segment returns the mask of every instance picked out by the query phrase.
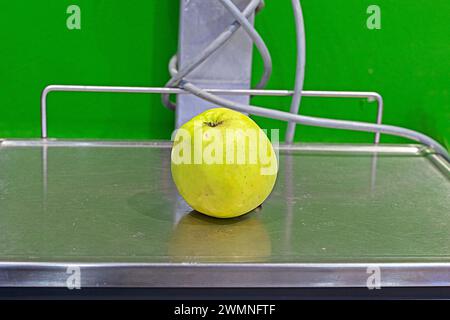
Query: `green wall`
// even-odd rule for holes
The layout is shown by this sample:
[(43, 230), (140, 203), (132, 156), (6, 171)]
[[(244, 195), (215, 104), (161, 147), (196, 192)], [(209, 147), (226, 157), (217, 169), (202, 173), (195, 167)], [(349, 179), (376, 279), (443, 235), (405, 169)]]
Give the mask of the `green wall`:
[[(58, 0), (2, 1), (0, 14), (0, 137), (38, 137), (40, 132), (39, 96), (42, 89), (49, 84), (73, 84), (151, 86), (163, 86), (168, 79), (167, 62), (177, 48), (178, 20), (178, 0)], [(302, 0), (307, 37), (307, 63), (305, 90), (353, 90), (378, 91), (385, 99), (384, 123), (404, 126), (428, 134), (450, 148), (450, 105), (449, 101), (450, 45), (448, 38), (448, 15), (450, 4), (449, 0)], [(174, 113), (161, 106), (159, 96), (128, 94), (90, 93), (58, 93), (50, 93), (48, 101), (49, 136), (64, 138), (143, 139), (169, 139), (173, 129)], [(257, 18), (257, 25), (272, 54), (275, 70), (268, 88), (279, 89), (292, 88), (295, 68), (295, 41), (293, 14), (288, 0), (266, 0), (266, 8)], [(301, 114), (374, 122), (375, 118), (375, 104), (359, 100), (312, 98), (304, 98), (301, 108)], [(373, 134), (298, 126), (296, 139), (302, 141), (349, 142), (371, 142)], [(71, 3), (81, 6), (82, 30), (68, 30), (66, 26), (66, 9)], [(382, 30), (369, 30), (366, 26), (366, 9), (372, 3), (381, 7)], [(252, 103), (288, 111), (290, 100), (286, 98), (253, 98)], [(256, 118), (263, 128), (280, 128), (284, 136), (285, 124), (278, 121)], [(255, 83), (261, 73), (262, 63), (255, 50), (254, 77)], [(399, 138), (383, 136), (382, 142), (407, 141)]]

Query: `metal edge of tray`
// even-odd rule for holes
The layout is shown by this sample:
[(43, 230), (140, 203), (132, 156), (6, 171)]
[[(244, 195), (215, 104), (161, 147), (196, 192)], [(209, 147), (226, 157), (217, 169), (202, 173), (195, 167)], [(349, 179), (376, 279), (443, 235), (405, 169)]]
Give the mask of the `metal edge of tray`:
[[(160, 263), (36, 263), (14, 262), (0, 262), (0, 287), (67, 287), (73, 273), (78, 272), (81, 287), (118, 288), (204, 288), (212, 287), (221, 288), (240, 288), (244, 287), (265, 288), (359, 287), (367, 287), (373, 284), (378, 287), (450, 287), (450, 263), (304, 263), (247, 263), (241, 264), (211, 263), (206, 264)], [(379, 282), (374, 282), (373, 276), (378, 275)]]
[(157, 140), (139, 141), (115, 140), (77, 140), (55, 139), (4, 139), (0, 141), (0, 146), (7, 147), (44, 147), (42, 146), (51, 147), (97, 147), (138, 148), (172, 148), (172, 141)]
[[(384, 153), (417, 155), (434, 154), (428, 147), (418, 144), (362, 144), (315, 143), (297, 143), (293, 144), (279, 144), (279, 150), (284, 151), (300, 151), (323, 152), (366, 153)], [(172, 142), (165, 140), (146, 140), (138, 141), (116, 140), (77, 140), (55, 139), (0, 139), (0, 145), (4, 147), (40, 147), (44, 146), (51, 147), (115, 147), (120, 148), (125, 147), (140, 148), (172, 148)]]
[(450, 179), (450, 163), (444, 158), (440, 155), (436, 154), (431, 154), (429, 158), (431, 163), (448, 179)]
[[(378, 154), (420, 156), (426, 156), (445, 176), (450, 177), (450, 163), (440, 155), (436, 153), (428, 147), (420, 144), (352, 144), (328, 143), (296, 143), (292, 144), (280, 144), (277, 146), (279, 151), (287, 152), (292, 151), (309, 152), (313, 153), (332, 152), (338, 154), (366, 154), (376, 158)], [(55, 139), (0, 139), (0, 148), (5, 147), (45, 147), (45, 149), (57, 147), (90, 147), (131, 148), (161, 148), (166, 149), (172, 147), (172, 141), (164, 140), (146, 140), (138, 141), (116, 140), (77, 140)]]

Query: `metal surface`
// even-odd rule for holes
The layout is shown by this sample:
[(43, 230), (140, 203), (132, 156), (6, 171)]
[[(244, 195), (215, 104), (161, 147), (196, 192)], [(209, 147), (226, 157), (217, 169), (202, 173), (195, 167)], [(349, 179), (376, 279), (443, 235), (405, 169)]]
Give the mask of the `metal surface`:
[[(274, 191), (260, 209), (238, 219), (218, 220), (192, 213), (179, 196), (170, 176), (170, 142), (113, 142), (45, 140), (23, 141), (4, 140), (0, 145), (0, 286), (66, 286), (68, 266), (79, 266), (81, 270), (81, 286), (88, 287), (292, 287), (366, 286), (368, 267), (381, 267), (381, 286), (450, 286), (450, 170), (448, 164), (424, 146), (406, 145), (303, 145), (281, 146), (279, 177)], [(374, 183), (372, 167), (375, 154), (377, 159)], [(43, 159), (44, 149), (47, 163), (44, 172)]]
[[(435, 287), (450, 286), (449, 263), (434, 263), (422, 264), (418, 263), (404, 264), (387, 263), (379, 264), (305, 264), (301, 263), (271, 264), (206, 264), (202, 263), (193, 265), (186, 264), (150, 263), (131, 264), (111, 263), (96, 264), (40, 263), (0, 263), (0, 284), (11, 287), (67, 287), (68, 267), (79, 267), (81, 276), (81, 287), (116, 287), (141, 288), (145, 287), (168, 288), (221, 288), (234, 287), (238, 288), (251, 287), (255, 288), (268, 287), (367, 287), (368, 268), (380, 268), (382, 275), (382, 287), (411, 287), (430, 286)], [(8, 277), (2, 279), (4, 275)]]
[[(48, 138), (47, 121), (47, 97), (50, 92), (105, 92), (128, 93), (166, 94), (190, 94), (184, 90), (177, 88), (155, 87), (136, 87), (114, 86), (91, 86), (69, 85), (49, 85), (42, 90), (41, 99), (41, 138)], [(383, 110), (383, 100), (381, 95), (375, 92), (332, 91), (303, 91), (301, 96), (316, 97), (327, 97), (350, 98), (365, 98), (376, 101), (377, 105), (377, 124), (382, 124)], [(272, 90), (250, 89), (209, 89), (205, 91), (220, 95), (233, 95), (237, 96), (242, 95), (265, 96), (292, 96), (295, 92), (288, 90)], [(375, 143), (379, 143), (379, 135), (375, 135)]]
[[(178, 62), (181, 70), (185, 67), (225, 30), (235, 21), (233, 17), (219, 1), (199, 0), (181, 0), (180, 11), (180, 31), (179, 35)], [(206, 88), (239, 89), (250, 89), (250, 84), (252, 60), (252, 42), (243, 30), (237, 30), (231, 39), (218, 50), (211, 59), (207, 60), (188, 75), (186, 79)], [(178, 96), (176, 112), (176, 127), (179, 127), (194, 116), (212, 107), (212, 104), (192, 95)], [(231, 100), (245, 103), (249, 102), (249, 96), (231, 96)], [(237, 0), (236, 3), (242, 11), (249, 4), (251, 0)], [(253, 14), (250, 19), (253, 23)]]

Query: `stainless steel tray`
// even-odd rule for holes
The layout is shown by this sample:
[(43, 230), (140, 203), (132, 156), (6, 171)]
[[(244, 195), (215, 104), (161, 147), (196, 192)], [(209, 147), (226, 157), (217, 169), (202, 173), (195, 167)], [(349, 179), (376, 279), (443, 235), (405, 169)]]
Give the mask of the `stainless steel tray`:
[(65, 287), (68, 278), (67, 267), (80, 267), (82, 287), (296, 287), (365, 286), (374, 267), (381, 268), (381, 286), (450, 286), (450, 170), (447, 162), (424, 147), (416, 145), (338, 145), (304, 144), (280, 147), (280, 171), (275, 190), (261, 208), (239, 219), (219, 220), (192, 213), (176, 191), (170, 175), (170, 142), (118, 142), (39, 140), (2, 140), (0, 144), (0, 286), (42, 286)]

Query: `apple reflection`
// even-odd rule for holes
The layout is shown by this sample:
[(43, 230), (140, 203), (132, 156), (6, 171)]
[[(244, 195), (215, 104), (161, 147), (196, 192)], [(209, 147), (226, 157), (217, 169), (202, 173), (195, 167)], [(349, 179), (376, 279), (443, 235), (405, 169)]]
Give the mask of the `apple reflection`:
[(271, 241), (266, 229), (257, 212), (254, 211), (241, 217), (230, 219), (219, 219), (210, 217), (194, 211), (192, 211), (180, 220), (170, 238), (168, 248), (168, 253), (172, 260), (176, 262), (261, 262), (267, 260), (271, 253)]

